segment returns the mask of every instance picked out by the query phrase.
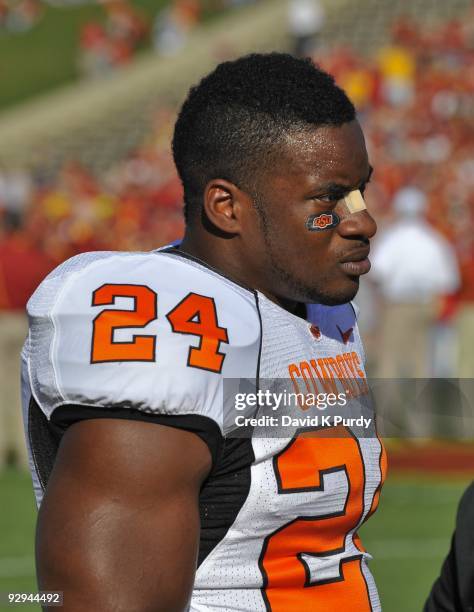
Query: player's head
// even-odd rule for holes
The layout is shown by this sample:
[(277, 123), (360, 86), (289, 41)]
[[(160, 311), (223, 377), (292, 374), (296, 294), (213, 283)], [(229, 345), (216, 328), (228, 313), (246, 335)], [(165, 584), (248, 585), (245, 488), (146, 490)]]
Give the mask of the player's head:
[(346, 95), (334, 82), (332, 77), (307, 60), (298, 59), (286, 54), (254, 54), (221, 64), (190, 91), (177, 120), (173, 142), (175, 162), (183, 184), (188, 232), (205, 231), (209, 239), (220, 238), (223, 253), (233, 255), (246, 270), (246, 278), (259, 288), (283, 299), (333, 304), (350, 300), (357, 292), (360, 269), (347, 263), (366, 255), (368, 239), (375, 231), (375, 224), (366, 211), (344, 218), (337, 227), (319, 232), (309, 232), (305, 223), (310, 215), (333, 210), (341, 196), (352, 190), (364, 187), (370, 173), (363, 135), (355, 116), (355, 109)]

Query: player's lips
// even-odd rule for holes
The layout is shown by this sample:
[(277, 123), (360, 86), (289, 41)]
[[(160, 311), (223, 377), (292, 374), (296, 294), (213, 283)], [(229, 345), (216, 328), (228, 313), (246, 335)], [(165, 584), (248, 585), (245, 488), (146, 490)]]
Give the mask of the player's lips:
[(370, 271), (371, 265), (368, 256), (371, 248), (367, 247), (360, 249), (349, 254), (340, 261), (340, 264), (343, 270), (348, 274), (352, 276), (357, 276), (365, 274)]

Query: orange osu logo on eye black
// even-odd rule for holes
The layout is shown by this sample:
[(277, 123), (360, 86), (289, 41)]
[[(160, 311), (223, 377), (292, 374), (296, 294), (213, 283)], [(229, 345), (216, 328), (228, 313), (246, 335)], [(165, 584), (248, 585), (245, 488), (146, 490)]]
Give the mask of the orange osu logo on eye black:
[(339, 224), (340, 220), (337, 214), (333, 212), (323, 212), (316, 215), (309, 216), (306, 222), (306, 228), (310, 231), (320, 231), (336, 227)]

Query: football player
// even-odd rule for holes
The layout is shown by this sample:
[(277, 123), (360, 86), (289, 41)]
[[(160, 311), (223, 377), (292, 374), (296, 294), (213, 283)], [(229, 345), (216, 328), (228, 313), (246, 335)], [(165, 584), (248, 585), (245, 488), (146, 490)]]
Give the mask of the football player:
[(363, 612), (380, 609), (378, 595), (357, 530), (377, 506), (385, 469), (385, 454), (376, 433), (338, 425), (265, 432), (259, 425), (243, 428), (248, 435), (234, 435), (238, 422), (225, 399), (227, 380), (288, 380), (289, 388), (354, 398), (367, 394), (363, 350), (352, 301), (357, 292), (360, 276), (369, 270), (369, 241), (377, 228), (361, 197), (372, 171), (353, 105), (331, 77), (308, 61), (277, 53), (252, 55), (221, 64), (190, 91), (174, 126), (173, 153), (185, 194), (186, 233), (180, 245), (144, 253), (97, 252), (79, 255), (61, 265), (42, 283), (29, 302), (30, 332), (23, 354), (23, 395), (25, 423), (29, 433), (31, 467), (38, 504), (37, 565), (40, 589), (64, 591), (64, 612), (274, 611)]

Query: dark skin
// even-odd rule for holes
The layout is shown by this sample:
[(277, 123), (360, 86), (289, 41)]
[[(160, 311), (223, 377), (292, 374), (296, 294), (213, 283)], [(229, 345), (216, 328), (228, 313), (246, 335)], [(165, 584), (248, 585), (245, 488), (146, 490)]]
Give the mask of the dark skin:
[[(94, 611), (107, 612), (178, 612), (185, 610), (192, 591), (199, 541), (199, 491), (211, 468), (210, 450), (200, 438), (189, 432), (160, 425), (125, 420), (95, 419), (74, 424), (64, 435), (39, 515), (37, 535), (37, 562), (40, 589), (64, 591), (64, 612)], [(357, 293), (360, 271), (351, 262), (366, 258), (369, 241), (377, 229), (374, 221), (366, 210), (349, 216), (342, 210), (339, 198), (354, 189), (363, 189), (371, 171), (360, 125), (354, 121), (338, 127), (324, 127), (291, 134), (281, 146), (273, 167), (258, 178), (258, 199), (226, 180), (217, 178), (207, 184), (203, 201), (204, 223), (189, 224), (181, 249), (209, 263), (235, 280), (257, 289), (287, 310), (295, 310), (300, 302), (346, 303)], [(335, 229), (312, 233), (304, 227), (308, 216), (332, 209), (343, 219)]]

